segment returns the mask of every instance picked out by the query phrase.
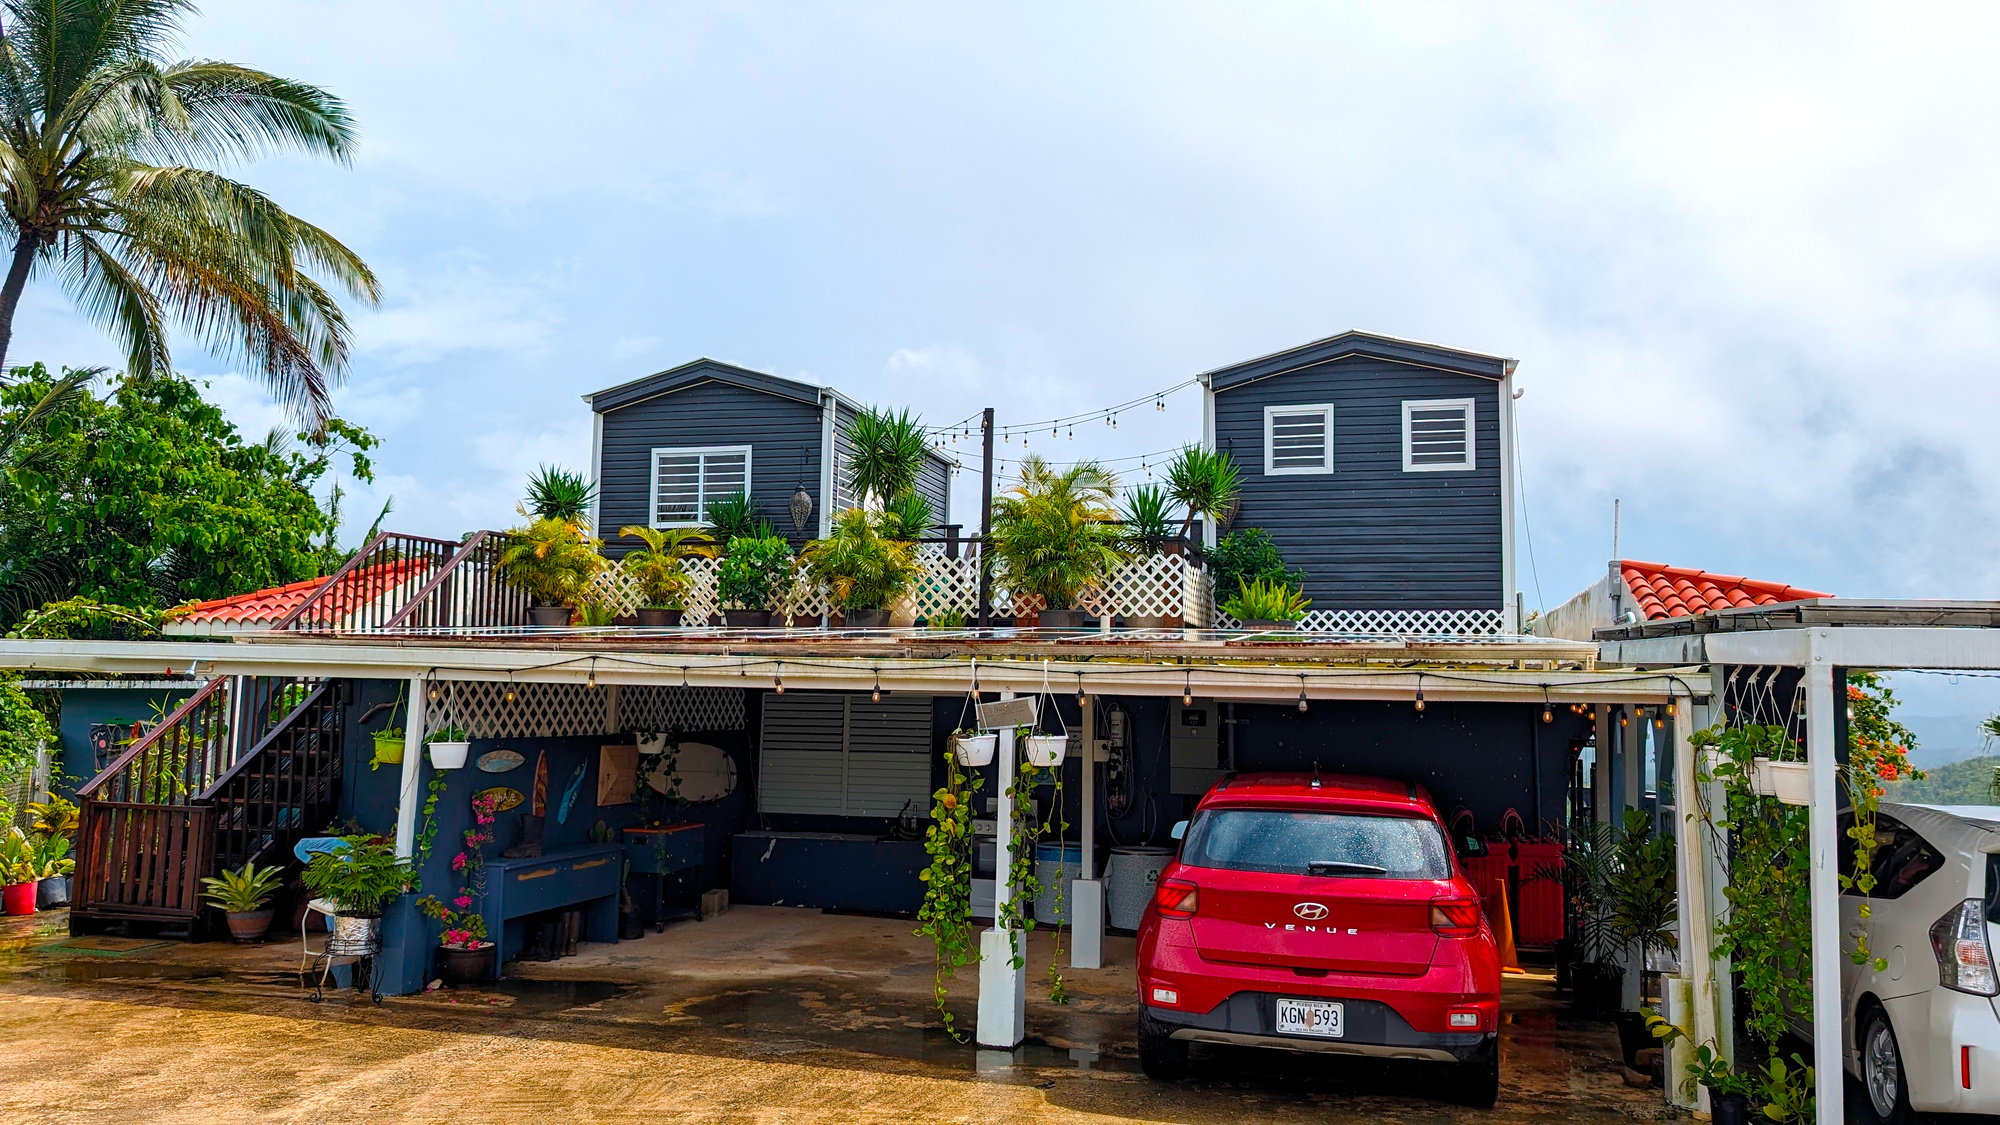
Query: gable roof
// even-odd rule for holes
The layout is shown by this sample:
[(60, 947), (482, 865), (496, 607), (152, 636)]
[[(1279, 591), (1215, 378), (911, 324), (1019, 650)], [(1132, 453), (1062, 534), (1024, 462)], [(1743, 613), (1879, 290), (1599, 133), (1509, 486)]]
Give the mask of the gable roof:
[(1710, 573), (1702, 570), (1634, 560), (1618, 560), (1619, 569), (1645, 620), (1692, 616), (1700, 613), (1836, 596), (1781, 583)]
[(817, 404), (829, 388), (755, 371), (705, 357), (661, 372), (583, 396), (595, 412), (602, 413), (703, 382), (719, 382), (808, 404)]
[(1510, 375), (1517, 364), (1516, 360), (1354, 330), (1203, 373), (1197, 376), (1216, 392), (1310, 366), (1356, 356), (1427, 367), (1453, 373), (1498, 380)]

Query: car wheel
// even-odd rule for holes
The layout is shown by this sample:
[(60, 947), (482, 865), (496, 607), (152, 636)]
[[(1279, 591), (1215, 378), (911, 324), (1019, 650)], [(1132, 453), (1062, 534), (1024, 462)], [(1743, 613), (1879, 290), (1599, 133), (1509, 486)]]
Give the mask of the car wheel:
[(1451, 1086), (1452, 1100), (1458, 1104), (1478, 1108), (1492, 1108), (1496, 1103), (1499, 1089), (1500, 1065), (1497, 1040), (1489, 1040), (1471, 1056), (1455, 1065)]
[(1149, 1077), (1164, 1081), (1177, 1081), (1187, 1074), (1189, 1048), (1187, 1043), (1172, 1038), (1170, 1028), (1156, 1020), (1142, 1009), (1138, 1019), (1138, 1049), (1142, 1069)]
[(1868, 1014), (1860, 1042), (1861, 1077), (1874, 1118), (1885, 1125), (1907, 1125), (1912, 1119), (1907, 1082), (1896, 1037), (1885, 1010), (1876, 1007)]

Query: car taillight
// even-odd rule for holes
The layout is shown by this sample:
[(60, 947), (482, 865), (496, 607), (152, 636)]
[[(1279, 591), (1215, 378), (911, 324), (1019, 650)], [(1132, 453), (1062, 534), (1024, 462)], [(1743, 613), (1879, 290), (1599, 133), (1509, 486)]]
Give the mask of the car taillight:
[(1434, 932), (1443, 936), (1464, 937), (1477, 934), (1480, 923), (1480, 911), (1478, 901), (1467, 899), (1434, 899), (1431, 904), (1430, 925)]
[(1160, 916), (1167, 918), (1188, 918), (1195, 915), (1198, 909), (1198, 886), (1190, 881), (1166, 879), (1158, 882), (1156, 886), (1156, 902)]
[(1941, 985), (1958, 991), (1985, 996), (2000, 994), (2000, 978), (1996, 977), (1991, 948), (1987, 939), (1983, 900), (1967, 899), (1938, 919), (1928, 931), (1938, 964)]

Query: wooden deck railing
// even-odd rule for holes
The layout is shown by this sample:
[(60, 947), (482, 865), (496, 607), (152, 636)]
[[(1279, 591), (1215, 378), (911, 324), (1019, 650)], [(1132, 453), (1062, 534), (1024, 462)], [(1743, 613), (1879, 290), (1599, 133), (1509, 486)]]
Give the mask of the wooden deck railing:
[(195, 803), (212, 811), (213, 862), (216, 867), (236, 868), (251, 860), (265, 865), (284, 861), (283, 851), (306, 834), (319, 831), (336, 817), (342, 766), (347, 680), (321, 682), (249, 752), (195, 798)]
[(497, 565), (503, 536), (482, 530), (459, 542), (393, 533), (379, 533), (299, 606), (273, 626), (274, 630), (307, 633), (369, 632), (389, 629), (484, 628), (525, 623), (528, 595), (500, 578)]

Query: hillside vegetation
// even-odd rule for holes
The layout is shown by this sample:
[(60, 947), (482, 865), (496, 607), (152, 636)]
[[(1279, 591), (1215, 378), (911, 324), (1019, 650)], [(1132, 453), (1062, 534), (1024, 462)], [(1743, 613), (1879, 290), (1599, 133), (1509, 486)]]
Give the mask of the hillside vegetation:
[(2000, 756), (1982, 756), (1927, 769), (1925, 778), (1886, 783), (1886, 802), (1958, 805), (1985, 805), (1998, 803), (1992, 792), (1996, 769), (2000, 769)]

